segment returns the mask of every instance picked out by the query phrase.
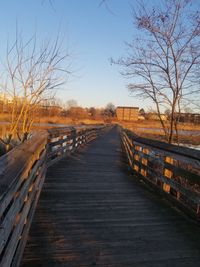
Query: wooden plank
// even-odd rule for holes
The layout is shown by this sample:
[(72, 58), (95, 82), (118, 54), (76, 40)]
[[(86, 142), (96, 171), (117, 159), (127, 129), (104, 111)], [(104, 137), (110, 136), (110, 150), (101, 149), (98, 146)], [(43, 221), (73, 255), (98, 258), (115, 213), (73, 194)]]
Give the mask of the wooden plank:
[(18, 215), (18, 219), (15, 226), (11, 237), (5, 251), (1, 262), (1, 266), (3, 267), (7, 267), (11, 265), (14, 254), (19, 242), (22, 237), (22, 233), (23, 231), (24, 225), (26, 222), (27, 216), (28, 214), (33, 201), (36, 197), (37, 191), (38, 190), (37, 186), (39, 185), (40, 177), (41, 176), (38, 176), (31, 192), (24, 205), (23, 209)]
[(25, 180), (25, 182), (20, 190), (17, 195), (12, 205), (3, 219), (0, 225), (0, 234), (1, 238), (0, 247), (0, 254), (1, 254), (5, 244), (6, 244), (14, 225), (16, 220), (17, 215), (20, 211), (22, 206), (23, 206), (25, 198), (27, 197), (28, 193), (29, 190), (32, 185), (37, 173), (39, 168), (44, 162), (46, 154), (46, 151), (44, 151), (40, 159), (34, 166), (30, 173), (29, 178)]
[[(166, 153), (165, 148), (166, 144), (163, 145), (163, 149), (161, 149), (162, 145), (162, 142), (155, 143), (150, 141), (148, 145), (146, 140), (141, 139), (136, 136), (128, 131), (122, 131), (122, 140), (125, 140), (124, 144), (129, 162), (133, 170), (151, 183), (158, 187), (159, 189), (164, 191), (170, 195), (176, 194), (175, 198), (177, 202), (181, 202), (187, 209), (191, 209), (195, 216), (199, 214), (200, 192), (198, 188), (200, 181), (200, 160), (195, 159), (191, 157), (191, 153), (187, 154), (183, 157), (185, 150), (179, 147), (178, 154), (175, 148), (170, 146)], [(178, 183), (177, 179), (183, 180)], [(182, 199), (184, 195), (185, 199)], [(182, 182), (185, 180), (187, 182)]]
[(187, 161), (190, 159), (194, 161), (192, 162), (196, 162), (197, 165), (200, 166), (199, 160), (200, 158), (200, 151), (193, 149), (170, 144), (155, 140), (139, 137), (129, 130), (125, 130), (126, 133), (129, 137), (130, 138), (134, 139), (134, 141), (146, 146), (147, 148), (152, 147), (159, 149), (162, 151), (170, 152), (170, 154), (175, 153), (173, 154), (179, 155), (185, 157), (187, 157)]
[(21, 264), (21, 267), (43, 266), (70, 267), (109, 266), (113, 267), (136, 266), (198, 266), (200, 258), (200, 241), (199, 228), (187, 220), (160, 199), (159, 195), (154, 195), (139, 183), (137, 177), (131, 176), (126, 170), (127, 165), (121, 164), (126, 155), (121, 153), (119, 134), (115, 128), (94, 142), (69, 158), (64, 158), (48, 170), (43, 189), (33, 221)]
[[(71, 128), (68, 127), (63, 129), (54, 129), (47, 132), (43, 132), (36, 134), (29, 140), (2, 157), (0, 164), (0, 230), (0, 244), (1, 266), (9, 267), (11, 264), (17, 248), (17, 255), (15, 259), (16, 264), (19, 263), (19, 258), (26, 241), (26, 234), (27, 234), (30, 222), (26, 223), (29, 219), (28, 214), (33, 214), (34, 210), (30, 211), (35, 206), (44, 181), (47, 165), (48, 167), (48, 158), (53, 156), (55, 154), (56, 158), (54, 160), (60, 160), (60, 158), (68, 153), (73, 151), (86, 142), (86, 132), (90, 136), (94, 137), (93, 132), (100, 131), (105, 127), (81, 127)], [(55, 151), (51, 152), (54, 147)], [(55, 162), (52, 160), (51, 164)], [(29, 224), (26, 226), (23, 224)]]
[(32, 140), (30, 140), (23, 144), (18, 148), (14, 149), (5, 155), (1, 158), (0, 179), (0, 219), (2, 214), (13, 198), (21, 184), (27, 175), (27, 173), (31, 167), (34, 163), (35, 157), (39, 157), (40, 153), (43, 151), (47, 141), (47, 137), (46, 133), (34, 136)]

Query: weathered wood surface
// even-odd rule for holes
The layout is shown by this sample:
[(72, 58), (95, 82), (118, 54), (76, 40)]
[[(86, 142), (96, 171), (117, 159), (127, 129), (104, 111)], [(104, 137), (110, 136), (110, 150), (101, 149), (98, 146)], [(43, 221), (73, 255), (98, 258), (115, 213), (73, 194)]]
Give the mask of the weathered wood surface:
[(49, 168), (40, 199), (36, 211), (21, 264), (21, 267), (87, 267), (91, 266), (108, 267), (132, 267), (183, 266), (198, 267), (200, 260), (200, 228), (186, 219), (157, 196), (148, 191), (138, 180), (126, 171), (126, 165), (123, 163), (119, 135), (115, 128), (109, 132), (81, 150), (69, 158), (64, 158), (55, 165)]
[(48, 167), (73, 151), (94, 139), (105, 129), (105, 126), (101, 125), (97, 126), (83, 126), (59, 128), (34, 134), (31, 139), (15, 148), (1, 158), (0, 167), (0, 267), (18, 266), (26, 242), (27, 236), (32, 220), (35, 209), (38, 201), (45, 177), (47, 168)]
[(129, 162), (132, 171), (139, 177), (143, 179), (147, 182), (159, 192), (172, 201), (179, 207), (195, 219), (200, 220), (200, 151), (167, 144), (162, 142), (139, 137), (129, 130), (121, 128), (121, 137)]
[(14, 256), (20, 245), (24, 243), (25, 237), (24, 232), (29, 228), (31, 221), (30, 216), (36, 203), (40, 193), (46, 172), (45, 160), (46, 158), (46, 151), (45, 149), (47, 141), (47, 135), (43, 132), (38, 139), (35, 135), (33, 138), (7, 154), (1, 157), (0, 175), (0, 267), (7, 267), (11, 266)]

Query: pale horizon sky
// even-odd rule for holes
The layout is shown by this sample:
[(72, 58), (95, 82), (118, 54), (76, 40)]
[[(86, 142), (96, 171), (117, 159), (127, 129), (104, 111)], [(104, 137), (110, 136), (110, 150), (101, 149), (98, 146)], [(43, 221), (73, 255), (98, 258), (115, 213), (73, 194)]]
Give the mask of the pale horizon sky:
[(116, 106), (137, 106), (146, 110), (150, 107), (149, 103), (143, 100), (139, 100), (134, 97), (130, 97), (126, 85), (129, 81), (124, 79), (119, 73), (120, 69), (118, 66), (110, 64), (109, 58), (117, 59), (122, 56), (126, 56), (126, 47), (125, 42), (131, 42), (135, 33), (131, 13), (131, 6), (137, 1), (133, 0), (107, 0), (108, 9), (105, 5), (99, 6), (100, 0), (52, 0), (52, 7), (48, 0), (37, 0), (33, 1), (21, 0), (8, 0), (1, 3), (1, 13), (0, 20), (1, 24), (0, 31), (1, 36), (0, 51), (0, 57), (2, 62), (4, 61), (6, 49), (7, 40), (14, 40), (16, 29), (16, 23), (25, 38), (29, 38), (36, 32), (38, 40), (51, 39), (55, 39), (59, 31), (62, 38), (64, 47), (69, 51), (72, 63), (73, 75), (69, 78), (69, 82), (57, 92), (57, 97), (64, 102), (68, 100), (73, 99), (77, 101), (80, 106), (87, 107), (95, 106), (98, 107), (105, 107), (107, 103), (111, 102)]

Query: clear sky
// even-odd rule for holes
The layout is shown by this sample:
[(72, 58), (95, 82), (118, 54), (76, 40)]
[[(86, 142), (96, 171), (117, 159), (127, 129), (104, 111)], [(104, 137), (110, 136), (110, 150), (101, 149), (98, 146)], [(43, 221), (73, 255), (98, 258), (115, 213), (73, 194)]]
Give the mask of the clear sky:
[(48, 0), (5, 0), (1, 1), (0, 30), (1, 37), (0, 48), (0, 56), (2, 61), (5, 57), (6, 43), (8, 39), (11, 40), (14, 38), (16, 29), (16, 22), (25, 37), (29, 38), (36, 32), (39, 40), (57, 37), (58, 30), (64, 39), (63, 44), (70, 52), (74, 71), (68, 83), (57, 92), (57, 96), (64, 101), (71, 99), (76, 99), (79, 105), (90, 107), (91, 106), (104, 107), (109, 101), (116, 105), (125, 105), (138, 106), (141, 108), (146, 108), (150, 106), (149, 104), (129, 96), (129, 93), (126, 87), (127, 82), (119, 73), (119, 67), (115, 65), (111, 65), (109, 61), (111, 57), (116, 59), (122, 56), (126, 55), (126, 48), (125, 41), (130, 42), (134, 34), (134, 27), (132, 23), (131, 8), (131, 4), (134, 4), (135, 0), (107, 0), (108, 9), (104, 4), (99, 7), (100, 0), (52, 0), (52, 7)]

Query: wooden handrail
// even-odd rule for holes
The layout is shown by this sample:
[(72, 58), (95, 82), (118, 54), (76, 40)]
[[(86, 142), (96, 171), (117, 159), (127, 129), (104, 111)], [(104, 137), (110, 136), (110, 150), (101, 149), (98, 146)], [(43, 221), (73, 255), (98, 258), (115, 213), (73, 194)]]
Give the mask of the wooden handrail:
[(138, 136), (134, 133), (131, 131), (127, 129), (123, 129), (125, 130), (127, 135), (133, 137), (135, 141), (139, 142), (140, 143), (154, 147), (158, 149), (165, 150), (166, 152), (168, 151), (171, 153), (179, 154), (180, 155), (187, 156), (188, 158), (200, 160), (200, 151), (193, 149), (185, 147), (181, 147), (176, 145), (166, 143), (156, 140), (154, 140)]
[(198, 220), (200, 219), (200, 151), (169, 144), (162, 142), (145, 138), (139, 137), (129, 130), (121, 128), (121, 139), (124, 146), (131, 170), (140, 178), (141, 178), (149, 184), (157, 191), (161, 193), (170, 200), (177, 206), (194, 218)]
[(79, 147), (95, 139), (106, 127), (104, 126), (78, 126), (76, 127), (69, 127), (53, 129), (37, 133), (32, 136), (32, 138), (1, 157), (0, 168), (0, 266), (3, 267), (18, 266), (26, 243), (27, 236), (44, 181), (46, 173), (48, 167), (75, 150)]

